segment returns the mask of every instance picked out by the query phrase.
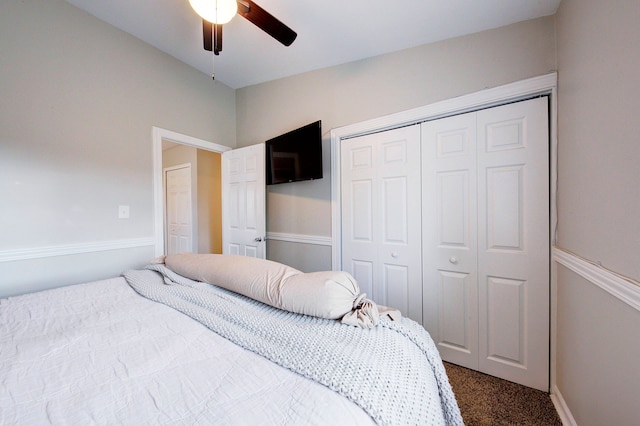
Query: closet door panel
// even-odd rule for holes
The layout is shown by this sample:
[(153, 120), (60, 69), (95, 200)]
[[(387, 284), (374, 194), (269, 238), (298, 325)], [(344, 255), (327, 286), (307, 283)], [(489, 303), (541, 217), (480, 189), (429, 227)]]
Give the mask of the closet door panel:
[(374, 242), (373, 229), (373, 213), (372, 209), (373, 203), (373, 182), (371, 178), (364, 180), (355, 180), (351, 182), (350, 190), (352, 209), (350, 222), (354, 225), (350, 227), (351, 232), (350, 239), (354, 242), (361, 242), (366, 244), (370, 244)]
[(410, 312), (410, 304), (409, 272), (409, 268), (405, 266), (386, 263), (382, 265), (383, 271), (383, 286), (379, 291), (383, 293), (382, 302), (384, 306), (392, 306), (398, 309), (402, 312)]
[(342, 151), (342, 173), (348, 177), (343, 183), (342, 187), (343, 221), (342, 247), (343, 251), (343, 269), (351, 273), (358, 282), (362, 292), (366, 292), (368, 296), (372, 296), (376, 279), (375, 270), (378, 256), (377, 247), (378, 242), (374, 233), (377, 219), (377, 213), (373, 207), (377, 201), (378, 195), (375, 164), (376, 158), (376, 152), (370, 144), (362, 141), (353, 140), (348, 144), (343, 144)]
[(476, 308), (477, 304), (475, 274), (438, 270), (438, 281), (439, 307), (437, 323), (437, 343), (440, 353), (445, 355), (447, 361), (474, 369), (478, 369), (477, 354), (477, 323), (475, 319), (477, 312)]
[(530, 100), (484, 110), (478, 112), (478, 221), (481, 225), (478, 236), (479, 314), (480, 349), (480, 370), (487, 373), (548, 392), (549, 340), (549, 214), (548, 111), (546, 97)]
[(485, 225), (487, 248), (489, 250), (523, 251), (523, 243), (524, 196), (523, 191), (523, 165), (516, 164), (502, 167), (491, 167), (486, 170), (486, 204), (487, 209)]
[(469, 175), (469, 170), (462, 170), (458, 171), (447, 171), (437, 172), (436, 179), (437, 202), (434, 206), (437, 210), (438, 245), (442, 247), (469, 249), (471, 243), (469, 230), (470, 226), (470, 204), (472, 201), (470, 197), (470, 181), (473, 177)]
[(384, 244), (394, 244), (407, 245), (409, 241), (408, 234), (409, 211), (407, 210), (410, 205), (408, 198), (408, 183), (406, 177), (393, 177), (384, 179), (382, 187), (383, 209), (383, 228), (382, 232)]
[(487, 277), (488, 309), (487, 326), (488, 332), (486, 337), (487, 343), (487, 358), (508, 364), (521, 365), (525, 364), (525, 323), (524, 318), (525, 308), (524, 303), (526, 299), (525, 290), (527, 285), (524, 281), (492, 277)]
[(355, 278), (359, 285), (360, 291), (365, 293), (370, 297), (374, 292), (373, 288), (374, 280), (374, 270), (375, 266), (374, 261), (351, 258), (351, 265), (344, 265), (344, 269), (351, 272), (352, 276)]
[(477, 267), (476, 146), (476, 120), (474, 113), (422, 123), (422, 164), (423, 258), (423, 293), (424, 325), (436, 343), (443, 359), (474, 369), (478, 369), (477, 284)]
[(418, 125), (358, 137), (341, 143), (341, 158), (343, 238), (342, 242), (343, 268), (354, 275), (362, 290), (377, 303), (398, 308), (403, 314), (417, 321), (422, 322), (421, 250), (420, 187), (420, 129)]
[(375, 135), (378, 139), (380, 153), (378, 167), (381, 192), (380, 209), (381, 219), (379, 226), (381, 241), (379, 248), (379, 273), (382, 278), (383, 286), (375, 295), (382, 305), (398, 307), (403, 314), (421, 323), (422, 319), (422, 290), (421, 279), (422, 275), (421, 248), (420, 181), (420, 125), (406, 127), (382, 132)]
[(349, 228), (351, 233), (347, 234), (350, 244), (346, 245), (351, 251), (356, 251), (359, 256), (351, 256), (351, 264), (348, 268), (356, 280), (360, 283), (361, 291), (369, 295), (373, 294), (374, 264), (377, 257), (373, 232), (373, 215), (372, 209), (374, 193), (372, 179), (352, 180), (350, 188), (350, 203), (353, 207), (348, 222), (352, 224)]

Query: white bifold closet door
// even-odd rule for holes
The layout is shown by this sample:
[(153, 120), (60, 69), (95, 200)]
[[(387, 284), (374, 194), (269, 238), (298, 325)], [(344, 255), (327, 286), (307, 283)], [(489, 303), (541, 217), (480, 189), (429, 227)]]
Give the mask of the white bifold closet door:
[(436, 343), (444, 360), (545, 391), (549, 389), (549, 137), (547, 98), (538, 98), (429, 122), (422, 123), (422, 172), (424, 324)]
[(341, 143), (342, 219), (342, 268), (352, 274), (359, 283), (361, 290), (377, 303), (398, 308), (404, 315), (422, 323), (422, 295), (420, 190), (420, 125), (406, 127), (349, 139)]

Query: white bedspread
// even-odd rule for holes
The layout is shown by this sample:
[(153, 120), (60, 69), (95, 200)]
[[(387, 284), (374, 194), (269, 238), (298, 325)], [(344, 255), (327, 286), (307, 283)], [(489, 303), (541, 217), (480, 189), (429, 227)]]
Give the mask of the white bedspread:
[(145, 299), (134, 292), (122, 277), (0, 300), (0, 425), (175, 424), (256, 425), (367, 425), (373, 422), (364, 411), (343, 397), (323, 386), (283, 368), (222, 338), (194, 320), (164, 305)]
[(381, 320), (377, 327), (365, 329), (345, 325), (333, 320), (284, 311), (216, 286), (191, 280), (175, 273), (162, 265), (154, 264), (143, 270), (127, 271), (124, 275), (130, 285), (138, 292), (148, 298), (168, 305), (190, 316), (226, 338), (280, 365), (325, 385), (353, 401), (365, 410), (378, 424), (385, 425), (415, 424), (424, 425), (462, 425), (462, 419), (438, 352), (429, 335), (420, 325), (406, 318), (399, 322)]

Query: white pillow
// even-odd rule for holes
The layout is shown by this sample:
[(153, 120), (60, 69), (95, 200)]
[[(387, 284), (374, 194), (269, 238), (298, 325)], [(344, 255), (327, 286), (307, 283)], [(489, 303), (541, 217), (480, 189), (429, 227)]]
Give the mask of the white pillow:
[(211, 254), (200, 254), (182, 253), (165, 257), (165, 263), (168, 268), (181, 275), (194, 280), (213, 284), (287, 311), (330, 319), (338, 319), (355, 309), (354, 304), (357, 300), (360, 292), (357, 282), (349, 273), (340, 271), (329, 271), (305, 273), (285, 265), (272, 261), (242, 256)]

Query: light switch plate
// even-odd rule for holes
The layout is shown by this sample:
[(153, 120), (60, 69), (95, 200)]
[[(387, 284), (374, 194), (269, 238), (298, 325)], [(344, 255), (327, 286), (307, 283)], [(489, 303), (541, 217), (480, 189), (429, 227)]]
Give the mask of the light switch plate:
[(118, 218), (121, 219), (128, 219), (129, 217), (130, 211), (130, 207), (127, 205), (120, 205), (118, 208)]

